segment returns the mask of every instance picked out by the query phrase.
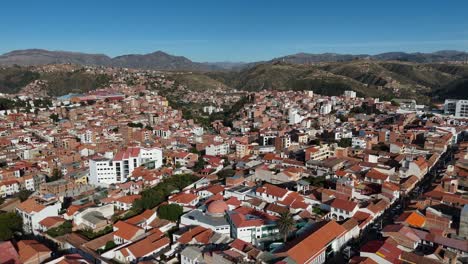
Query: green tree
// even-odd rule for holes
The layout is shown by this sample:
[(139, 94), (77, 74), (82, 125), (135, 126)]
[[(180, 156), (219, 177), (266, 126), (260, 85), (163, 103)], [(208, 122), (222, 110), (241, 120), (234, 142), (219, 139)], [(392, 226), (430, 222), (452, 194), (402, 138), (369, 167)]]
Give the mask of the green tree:
[(288, 236), (293, 229), (295, 225), (295, 222), (290, 212), (288, 211), (284, 213), (282, 213), (277, 221), (277, 226), (281, 235), (283, 236), (283, 241), (286, 242)]
[(22, 231), (22, 218), (16, 214), (14, 213), (4, 213), (0, 214), (0, 240), (7, 240), (11, 239), (16, 231)]
[(54, 168), (52, 174), (52, 176), (46, 178), (47, 182), (51, 182), (56, 181), (62, 178), (63, 176), (62, 172), (58, 168)]
[(347, 147), (351, 147), (352, 145), (352, 139), (350, 138), (343, 138), (338, 142), (338, 146), (341, 147), (345, 148)]
[(20, 200), (22, 202), (28, 199), (29, 197), (33, 192), (28, 190), (22, 190), (18, 193), (18, 197)]
[(195, 164), (193, 168), (196, 172), (198, 172), (205, 168), (204, 167), (206, 163), (204, 159), (200, 156), (198, 160)]
[(169, 204), (165, 205), (159, 206), (158, 213), (159, 218), (164, 219), (171, 221), (178, 221), (179, 217), (183, 214), (183, 209), (180, 205), (176, 204)]
[(49, 118), (53, 120), (53, 122), (58, 122), (60, 119), (58, 114), (54, 113), (50, 115)]

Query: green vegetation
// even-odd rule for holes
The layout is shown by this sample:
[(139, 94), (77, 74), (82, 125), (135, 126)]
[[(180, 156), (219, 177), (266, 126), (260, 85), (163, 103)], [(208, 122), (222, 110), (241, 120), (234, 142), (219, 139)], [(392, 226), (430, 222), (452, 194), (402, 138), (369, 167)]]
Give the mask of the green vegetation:
[(343, 138), (338, 142), (338, 146), (344, 148), (353, 146), (352, 145), (352, 139), (350, 138)]
[(22, 230), (22, 218), (15, 213), (1, 213), (0, 216), (0, 240), (8, 240), (14, 237), (14, 232), (21, 232)]
[(131, 209), (137, 212), (140, 212), (145, 209), (151, 209), (155, 207), (166, 200), (167, 196), (169, 196), (171, 192), (182, 189), (199, 179), (199, 178), (191, 174), (182, 174), (178, 175), (174, 175), (166, 179), (154, 187), (143, 191), (141, 199), (135, 200)]
[(286, 212), (281, 214), (278, 220), (277, 221), (277, 226), (281, 235), (283, 236), (283, 242), (287, 242), (287, 240), (288, 236), (293, 229), (295, 225), (295, 222), (290, 212), (288, 211)]
[(235, 170), (231, 169), (224, 169), (226, 170), (222, 170), (217, 173), (217, 174), (219, 178), (219, 179), (223, 179), (234, 176), (236, 172)]
[(188, 73), (186, 74), (177, 74), (170, 76), (175, 80), (176, 84), (180, 84), (184, 85), (193, 91), (199, 91), (214, 90), (220, 88), (224, 89), (228, 87), (220, 81), (211, 78), (207, 75), (202, 74), (198, 73)]
[(53, 122), (58, 122), (60, 119), (59, 115), (55, 113), (54, 113), (49, 116), (50, 120), (51, 118)]
[(381, 111), (377, 109), (375, 105), (368, 106), (370, 105), (367, 104), (361, 104), (363, 105), (359, 107), (355, 107), (350, 110), (350, 113), (355, 114), (369, 114), (367, 115), (376, 114), (381, 114)]
[(117, 245), (113, 240), (109, 240), (111, 241), (108, 241), (103, 249), (99, 249), (98, 248), (97, 253), (100, 254), (116, 247)]
[(59, 96), (70, 93), (81, 93), (103, 87), (109, 84), (111, 77), (107, 75), (103, 74), (96, 74), (86, 73), (84, 70), (69, 72), (57, 72), (45, 73), (41, 75), (41, 79), (47, 80), (47, 91), (49, 95), (54, 96)]
[(137, 128), (142, 128), (145, 126), (141, 123), (135, 123), (131, 122), (127, 124), (128, 127)]
[(28, 199), (29, 197), (33, 192), (28, 190), (20, 190), (18, 194), (17, 195), (17, 196), (20, 200), (22, 202)]
[(165, 204), (167, 205), (163, 205), (158, 208), (158, 217), (162, 219), (164, 219), (175, 222), (176, 220), (177, 222), (179, 218), (183, 213), (183, 209), (180, 205), (176, 204)]
[(57, 227), (52, 228), (46, 231), (48, 232), (46, 232), (49, 236), (53, 237), (62, 236), (66, 234), (68, 234), (72, 232), (72, 228), (73, 226), (71, 221), (65, 221), (64, 223)]
[(18, 108), (27, 107), (27, 106), (26, 102), (18, 99), (14, 100), (6, 98), (0, 98), (0, 110), (6, 110)]
[(319, 176), (315, 177), (311, 177), (305, 178), (303, 179), (309, 182), (311, 186), (322, 187), (324, 187), (326, 180), (325, 176)]
[(25, 86), (31, 82), (40, 78), (40, 74), (36, 72), (31, 71), (30, 68), (24, 67), (14, 66), (7, 68), (0, 68), (0, 90), (5, 93), (18, 93), (21, 89), (21, 88)]
[(108, 225), (103, 229), (97, 232), (94, 232), (94, 230), (90, 228), (87, 228), (79, 231), (80, 234), (91, 240), (109, 233), (113, 231), (113, 227), (112, 225)]
[(63, 176), (62, 171), (57, 168), (54, 168), (52, 174), (52, 176), (51, 177), (47, 177), (46, 180), (47, 182), (51, 182), (56, 181), (62, 178)]
[(110, 76), (103, 74), (96, 74), (88, 73), (83, 69), (67, 72), (59, 72), (61, 71), (41, 73), (32, 71), (32, 67), (28, 67), (12, 66), (14, 67), (0, 68), (0, 91), (7, 93), (17, 93), (25, 86), (33, 81), (41, 79), (46, 81), (46, 90), (49, 95), (54, 96), (58, 96), (70, 93), (80, 93), (85, 92), (108, 85), (111, 78)]

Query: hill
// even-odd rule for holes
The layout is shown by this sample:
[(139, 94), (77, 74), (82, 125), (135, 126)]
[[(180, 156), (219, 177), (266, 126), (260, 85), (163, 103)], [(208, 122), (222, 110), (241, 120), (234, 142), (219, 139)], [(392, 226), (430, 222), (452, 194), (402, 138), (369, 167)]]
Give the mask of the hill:
[(103, 54), (90, 54), (77, 52), (61, 51), (51, 51), (40, 49), (28, 49), (26, 50), (18, 50), (0, 55), (0, 66), (9, 66), (16, 65), (25, 66), (51, 64), (59, 64), (68, 63), (80, 65), (109, 66), (144, 69), (176, 71), (198, 71), (202, 72), (211, 71), (218, 71), (241, 70), (253, 67), (259, 64), (279, 62), (294, 64), (311, 64), (335, 62), (349, 62), (359, 60), (386, 61), (393, 61), (423, 63), (432, 63), (462, 61), (468, 61), (468, 53), (460, 51), (440, 51), (432, 53), (417, 53), (391, 52), (374, 55), (362, 54), (347, 54), (325, 53), (321, 54), (299, 53), (276, 58), (268, 61), (247, 63), (237, 62), (195, 62), (183, 56), (176, 56), (168, 54), (162, 51), (158, 51), (146, 54), (130, 54), (119, 56), (112, 58)]
[(12, 65), (29, 66), (51, 64), (63, 64), (67, 63), (81, 65), (104, 66), (110, 66), (130, 68), (161, 70), (190, 71), (211, 71), (224, 69), (214, 64), (193, 62), (182, 56), (175, 56), (159, 51), (147, 54), (132, 54), (120, 56), (112, 58), (102, 54), (91, 54), (75, 52), (59, 51), (51, 51), (39, 49), (30, 49), (26, 50), (20, 50), (14, 51), (0, 55), (0, 66), (14, 66)]
[(468, 65), (444, 64), (428, 64), (393, 61), (366, 60), (354, 60), (342, 62), (335, 62), (312, 64), (294, 64), (282, 62), (264, 63), (253, 66), (237, 72), (212, 72), (207, 75), (234, 88), (255, 91), (266, 89), (279, 90), (310, 90), (327, 95), (340, 95), (346, 90), (353, 90), (362, 96), (378, 96), (382, 98), (400, 97), (417, 99), (421, 102), (426, 103), (432, 98), (438, 99), (447, 97), (462, 98), (465, 93), (459, 91), (467, 89)]

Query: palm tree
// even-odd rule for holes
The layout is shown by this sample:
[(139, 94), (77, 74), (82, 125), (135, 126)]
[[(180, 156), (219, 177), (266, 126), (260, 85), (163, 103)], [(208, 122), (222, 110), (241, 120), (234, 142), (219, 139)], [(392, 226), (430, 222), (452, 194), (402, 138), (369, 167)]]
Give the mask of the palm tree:
[(287, 240), (287, 238), (289, 234), (293, 229), (295, 225), (295, 222), (293, 218), (291, 213), (288, 210), (287, 212), (281, 213), (281, 214), (277, 222), (277, 226), (281, 235), (283, 235), (284, 241), (285, 243)]

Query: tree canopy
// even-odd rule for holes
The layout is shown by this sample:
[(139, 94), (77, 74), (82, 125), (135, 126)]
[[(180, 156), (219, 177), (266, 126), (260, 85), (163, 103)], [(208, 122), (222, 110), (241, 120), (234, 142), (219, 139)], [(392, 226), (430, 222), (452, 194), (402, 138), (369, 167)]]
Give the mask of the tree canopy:
[(176, 204), (167, 204), (159, 207), (158, 212), (158, 214), (159, 218), (164, 219), (171, 221), (178, 221), (179, 217), (183, 214), (183, 209), (180, 205)]
[(22, 218), (15, 213), (3, 213), (1, 214), (0, 215), (0, 240), (8, 240), (12, 238), (14, 234), (14, 232), (21, 231), (22, 231)]

